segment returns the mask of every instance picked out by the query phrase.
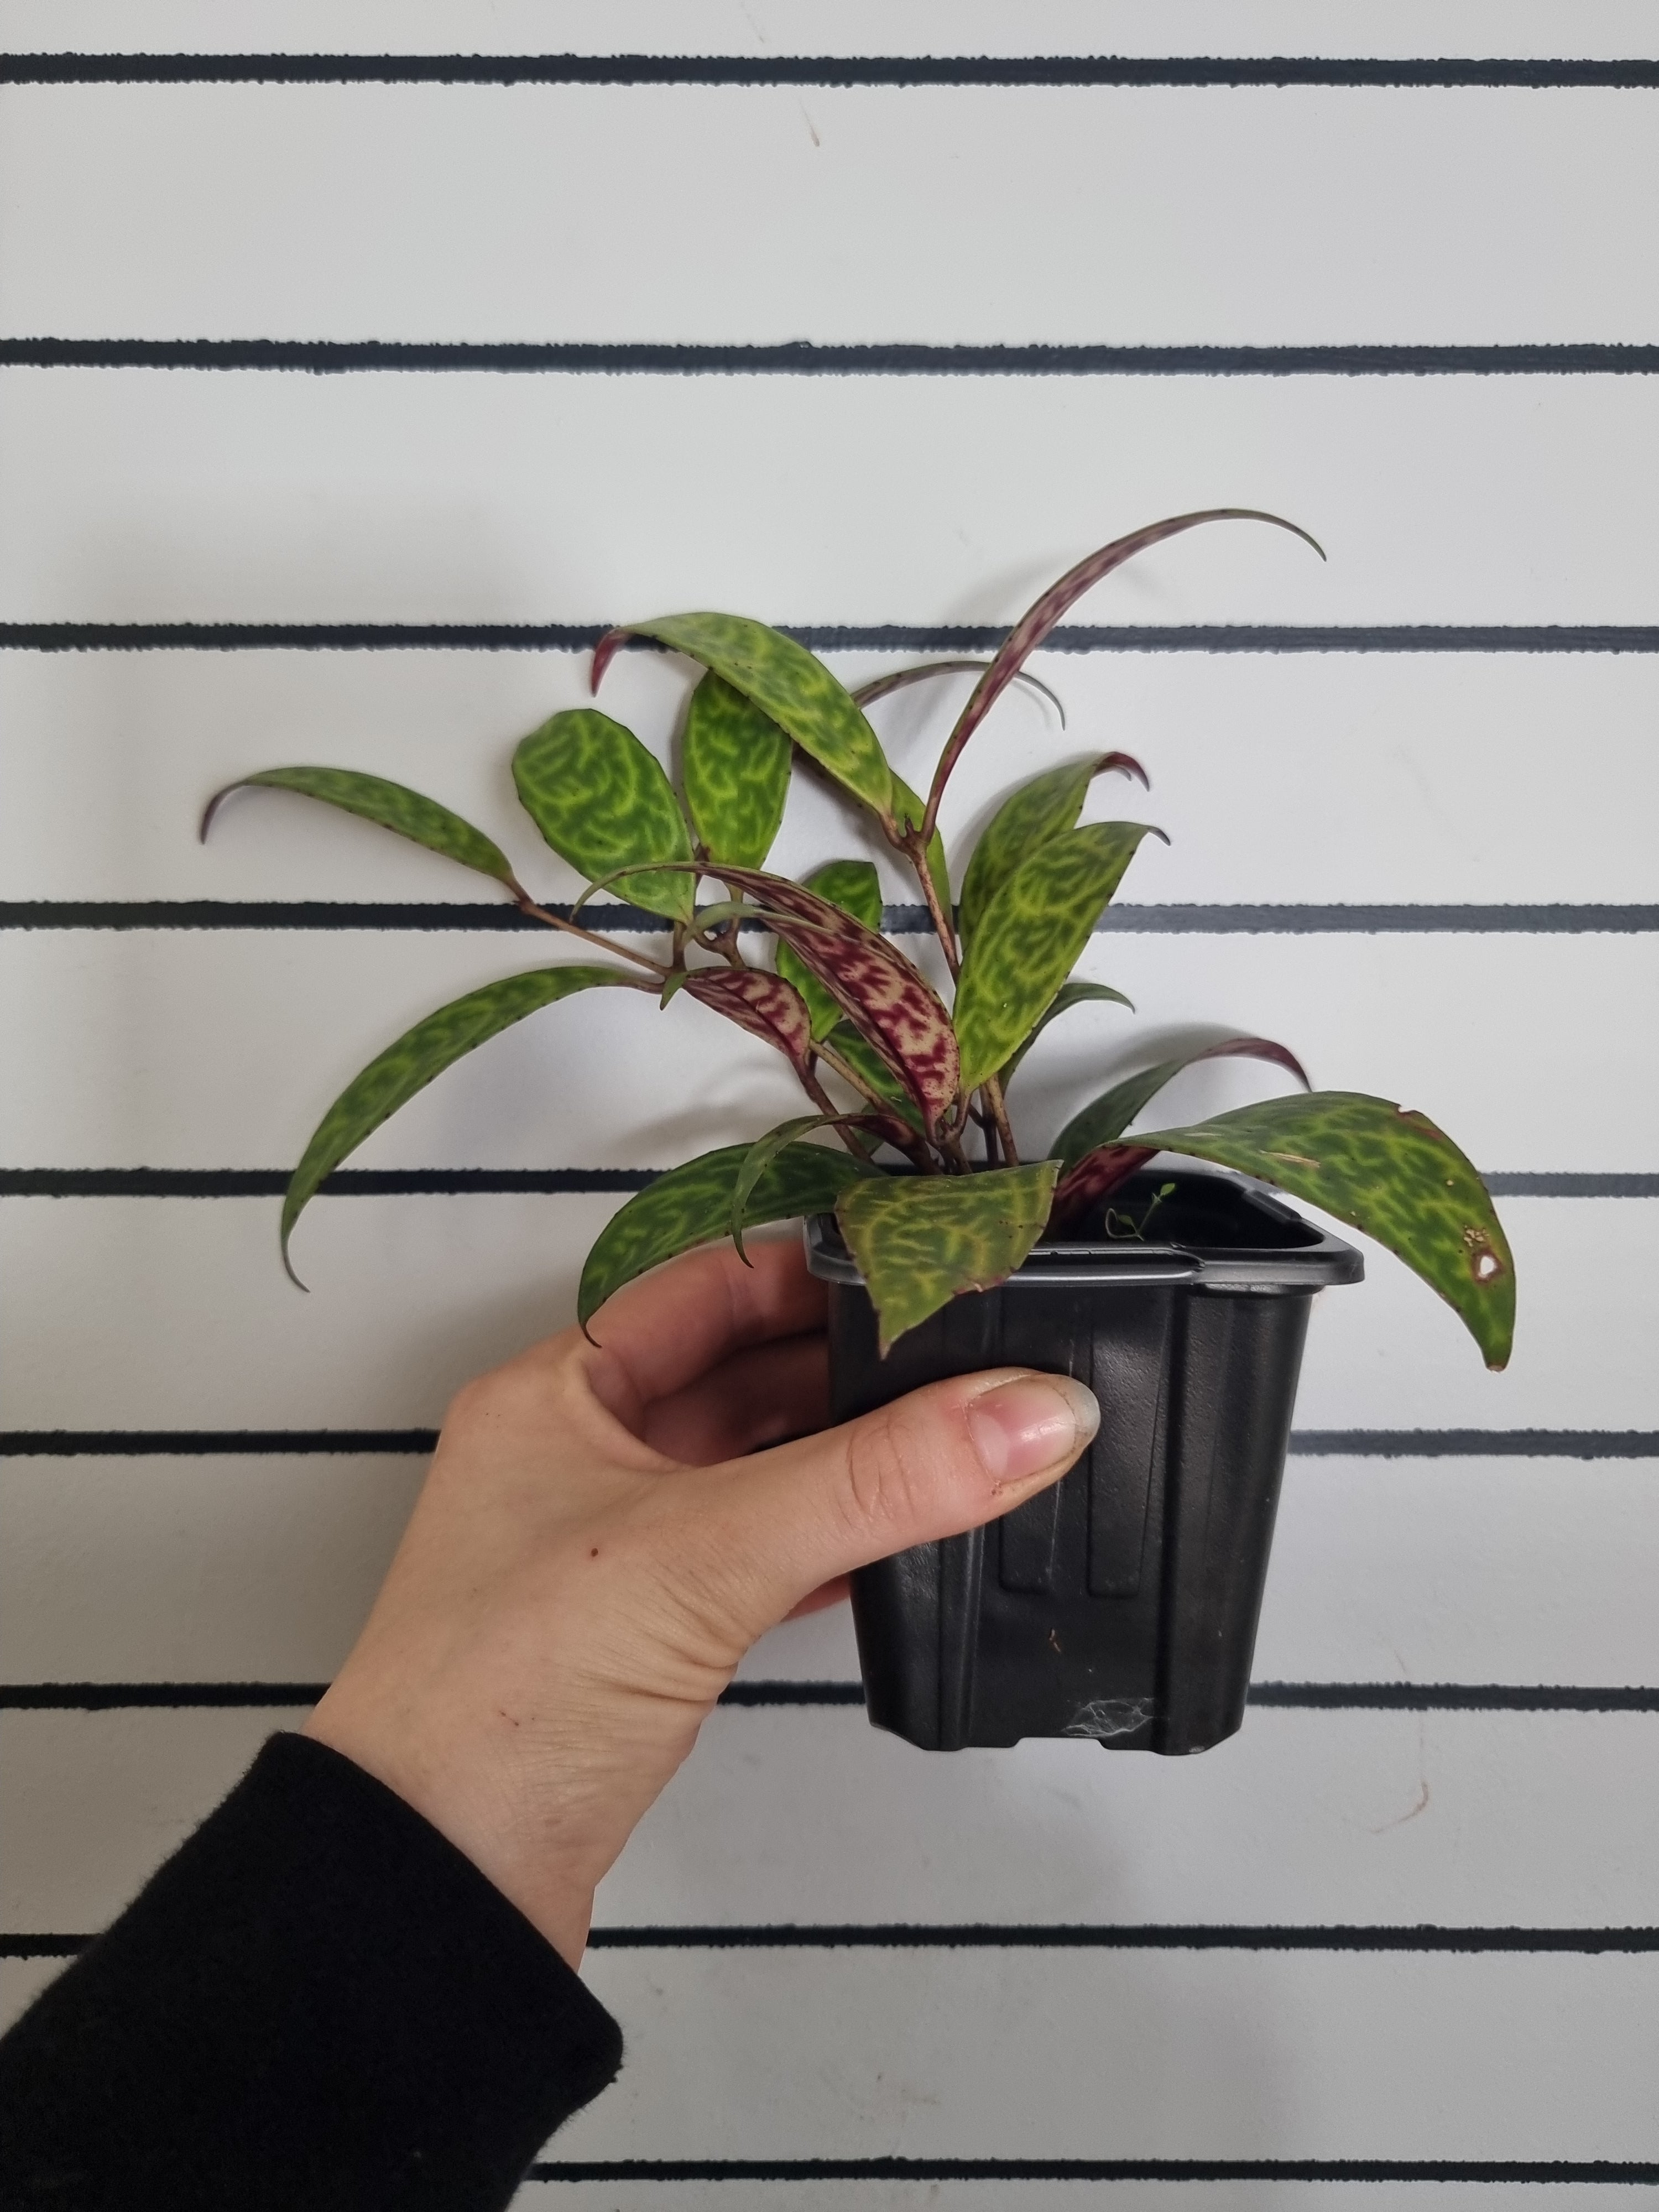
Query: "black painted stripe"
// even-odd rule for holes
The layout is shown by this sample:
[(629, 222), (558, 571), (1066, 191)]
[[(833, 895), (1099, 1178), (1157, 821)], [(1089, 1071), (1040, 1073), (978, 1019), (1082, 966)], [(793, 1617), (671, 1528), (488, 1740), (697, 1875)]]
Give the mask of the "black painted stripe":
[(1418, 1457), (1558, 1457), (1588, 1460), (1644, 1459), (1659, 1456), (1659, 1430), (1492, 1429), (1310, 1430), (1292, 1432), (1291, 1453), (1302, 1456)]
[[(646, 1168), (571, 1169), (337, 1170), (319, 1186), (321, 1196), (629, 1194), (647, 1188), (665, 1170)], [(285, 1169), (190, 1170), (139, 1167), (94, 1169), (0, 1168), (0, 1197), (245, 1199), (281, 1196), (291, 1178)], [(1543, 1171), (1486, 1175), (1484, 1180), (1492, 1196), (1548, 1198), (1644, 1199), (1659, 1198), (1659, 1173), (1587, 1173)]]
[(1591, 2185), (1659, 2186), (1659, 2161), (1563, 2160), (1245, 2160), (1157, 2158), (1136, 2160), (871, 2157), (839, 2159), (706, 2160), (537, 2162), (526, 2175), (532, 2181), (578, 2183), (762, 2182), (778, 2185), (835, 2181), (918, 2183), (986, 2180), (1005, 2182), (1279, 2182)]
[(1556, 1928), (1353, 1925), (1348, 1926), (1098, 1924), (860, 1924), (812, 1926), (793, 1924), (611, 1927), (592, 1929), (589, 1947), (600, 1949), (757, 1948), (1221, 1950), (1406, 1954), (1644, 1954), (1659, 1951), (1659, 1928)]
[(0, 337), (0, 368), (299, 372), (313, 375), (371, 373), (726, 376), (1149, 376), (1152, 377), (1644, 374), (1659, 373), (1659, 346), (1638, 343), (1216, 345), (836, 343), (587, 343), (354, 340), (69, 338)]
[[(1659, 903), (1557, 902), (1527, 904), (1124, 903), (1107, 908), (1096, 933), (1150, 935), (1636, 934), (1659, 932)], [(155, 900), (131, 902), (68, 901), (0, 901), (0, 928), (74, 930), (187, 929), (544, 932), (545, 927), (506, 902), (381, 902)], [(635, 908), (596, 904), (584, 910), (584, 920), (599, 930), (641, 934), (663, 933), (662, 920)], [(924, 908), (918, 903), (888, 906), (883, 923), (889, 934), (926, 934), (930, 927)]]
[(44, 1430), (0, 1430), (0, 1456), (199, 1456), (205, 1455), (428, 1455), (436, 1447), (435, 1429), (363, 1429), (297, 1430), (142, 1430), (138, 1431)]
[(1639, 58), (1018, 56), (663, 56), (641, 54), (40, 53), (0, 57), (0, 83), (385, 83), (891, 87), (1164, 87), (1399, 88), (1649, 89), (1659, 88), (1659, 63)]
[[(338, 1196), (529, 1194), (630, 1193), (647, 1188), (663, 1171), (651, 1169), (571, 1169), (557, 1170), (337, 1170), (319, 1186), (319, 1194)], [(290, 1176), (283, 1170), (196, 1170), (133, 1168), (91, 1170), (0, 1169), (0, 1196), (191, 1198), (254, 1198), (282, 1195)]]
[[(587, 1939), (592, 1950), (687, 1949), (893, 1949), (916, 1950), (1003, 1949), (1449, 1954), (1642, 1954), (1659, 1951), (1659, 1928), (1565, 1928), (1346, 1925), (874, 1923), (818, 1926), (787, 1923), (767, 1925), (646, 1925), (593, 1928)], [(0, 1958), (72, 1957), (95, 1940), (90, 1934), (0, 1934)]]
[[(1659, 653), (1659, 625), (1187, 625), (1066, 624), (1050, 633), (1042, 650), (1059, 653)], [(80, 651), (398, 651), (417, 650), (574, 652), (591, 651), (609, 624), (512, 623), (0, 622), (0, 648), (44, 653)], [(1007, 635), (1008, 625), (781, 624), (775, 625), (816, 652), (965, 653), (994, 651)]]
[[(1297, 1711), (1635, 1713), (1659, 1713), (1659, 1686), (1378, 1682), (1267, 1682), (1253, 1683), (1248, 1698), (1251, 1707)], [(0, 1711), (94, 1711), (134, 1710), (308, 1708), (319, 1701), (326, 1683), (167, 1681), (27, 1682), (0, 1686)], [(750, 1680), (734, 1682), (720, 1697), (720, 1705), (742, 1709), (862, 1707), (865, 1691), (859, 1681)]]
[[(311, 1430), (202, 1429), (118, 1431), (16, 1429), (0, 1431), (0, 1456), (144, 1456), (428, 1453), (435, 1447), (436, 1430), (329, 1428)], [(1629, 1430), (1459, 1429), (1359, 1430), (1293, 1431), (1289, 1448), (1292, 1455), (1401, 1458), (1475, 1457), (1565, 1458), (1589, 1461), (1659, 1458), (1659, 1431)]]

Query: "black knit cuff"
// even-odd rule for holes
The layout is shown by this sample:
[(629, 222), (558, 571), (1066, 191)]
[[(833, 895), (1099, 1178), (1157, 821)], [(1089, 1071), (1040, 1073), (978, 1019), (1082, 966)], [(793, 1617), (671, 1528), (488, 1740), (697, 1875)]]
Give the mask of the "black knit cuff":
[(348, 1759), (309, 1739), (285, 1734), (270, 1739), (245, 1779), (110, 1929), (46, 1992), (0, 2047), (0, 2202), (104, 2212), (165, 2204), (169, 2211), (333, 2212), (479, 2212), (505, 2205), (546, 2136), (612, 2080), (622, 2058), (617, 2026), (544, 1938), (461, 1853), (402, 1800)]

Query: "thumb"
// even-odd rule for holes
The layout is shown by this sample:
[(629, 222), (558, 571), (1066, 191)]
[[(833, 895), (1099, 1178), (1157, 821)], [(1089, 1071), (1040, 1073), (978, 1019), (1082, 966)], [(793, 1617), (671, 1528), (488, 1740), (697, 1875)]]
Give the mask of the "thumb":
[(937, 1540), (985, 1524), (1060, 1478), (1094, 1437), (1101, 1414), (1092, 1391), (1073, 1378), (1006, 1368), (953, 1378), (928, 1386), (839, 1427), (708, 1470), (697, 1478), (717, 1494), (701, 1502), (702, 1526), (719, 1529), (718, 1571), (738, 1619), (752, 1637), (780, 1620), (808, 1594), (838, 1576), (915, 1545)]

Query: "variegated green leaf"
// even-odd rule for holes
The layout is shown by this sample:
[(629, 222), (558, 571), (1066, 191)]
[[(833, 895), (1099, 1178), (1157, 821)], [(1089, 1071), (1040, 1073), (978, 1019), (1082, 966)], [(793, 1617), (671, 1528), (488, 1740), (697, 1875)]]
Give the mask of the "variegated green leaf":
[(1047, 1223), (1058, 1164), (1045, 1160), (1030, 1166), (990, 1170), (963, 1176), (908, 1176), (861, 1179), (842, 1189), (836, 1210), (843, 1236), (865, 1278), (878, 1316), (880, 1350), (884, 1355), (896, 1340), (965, 1291), (990, 1289), (1020, 1267)]
[(1063, 1169), (1070, 1170), (1097, 1147), (1113, 1143), (1160, 1090), (1190, 1065), (1217, 1058), (1251, 1058), (1281, 1066), (1306, 1089), (1310, 1087), (1306, 1071), (1288, 1048), (1270, 1040), (1251, 1036), (1234, 1036), (1199, 1047), (1131, 1075), (1114, 1085), (1069, 1121), (1051, 1146), (1051, 1156), (1060, 1160)]
[(1045, 1029), (1062, 1013), (1080, 1004), (1096, 1002), (1117, 1004), (1134, 1012), (1133, 1002), (1115, 988), (1099, 983), (1076, 980), (1067, 981), (1000, 1071), (1000, 1080), (1005, 1091), (1014, 1073)]
[[(628, 729), (594, 709), (576, 709), (558, 713), (522, 741), (514, 755), (513, 771), (520, 798), (550, 846), (590, 881), (656, 861), (690, 861), (690, 832), (661, 764)], [(690, 872), (629, 872), (621, 886), (629, 900), (678, 921), (689, 919), (693, 910), (696, 878)]]
[(1106, 823), (1064, 830), (1038, 848), (1018, 866), (991, 900), (964, 957), (954, 1009), (963, 1089), (972, 1090), (996, 1073), (1031, 1030), (1064, 983), (1148, 828), (1138, 823)]
[(1512, 1348), (1516, 1293), (1514, 1261), (1504, 1231), (1478, 1172), (1460, 1149), (1422, 1114), (1363, 1094), (1318, 1092), (1268, 1100), (1190, 1127), (1137, 1134), (1136, 1146), (1205, 1159), (1269, 1182), (1370, 1236), (1399, 1257), (1453, 1306), (1472, 1334), (1490, 1368), (1503, 1369)]
[[(830, 1127), (851, 1128), (858, 1127), (862, 1117), (820, 1114), (792, 1118), (770, 1130), (750, 1146), (733, 1183), (729, 1217), (729, 1232), (738, 1256), (749, 1265), (743, 1241), (746, 1212), (753, 1193), (774, 1159), (788, 1146), (808, 1133)], [(860, 1170), (875, 1176), (879, 1170), (871, 1167)]]
[(539, 1008), (585, 989), (611, 986), (640, 987), (637, 979), (622, 971), (584, 964), (564, 964), (505, 978), (473, 992), (427, 1016), (364, 1068), (334, 1102), (315, 1131), (289, 1184), (282, 1213), (280, 1237), (285, 1267), (289, 1239), (297, 1218), (325, 1177), (380, 1126), (453, 1062)]
[(994, 814), (975, 847), (963, 884), (958, 926), (963, 946), (969, 945), (992, 899), (1024, 860), (1044, 843), (1076, 824), (1092, 780), (1115, 769), (1139, 776), (1144, 787), (1147, 780), (1139, 763), (1126, 753), (1109, 752), (1050, 769), (1018, 787)]
[(269, 769), (242, 779), (216, 793), (204, 811), (199, 834), (204, 842), (218, 811), (234, 791), (255, 787), (284, 789), (317, 799), (379, 824), (519, 890), (508, 860), (491, 839), (444, 805), (401, 784), (354, 771), (317, 766), (291, 766)]
[[(693, 1247), (726, 1237), (731, 1226), (732, 1188), (750, 1146), (740, 1144), (719, 1149), (669, 1171), (627, 1201), (603, 1231), (588, 1254), (579, 1289), (578, 1317), (584, 1326), (613, 1293), (639, 1275)], [(848, 1153), (811, 1145), (793, 1144), (772, 1159), (760, 1176), (744, 1211), (744, 1229), (830, 1210), (843, 1188), (864, 1171)]]
[[(878, 933), (883, 927), (883, 903), (877, 871), (872, 862), (841, 860), (825, 864), (803, 879), (803, 885)], [(840, 1006), (801, 959), (788, 945), (780, 941), (775, 956), (776, 972), (790, 981), (805, 1000), (811, 1015), (813, 1037), (817, 1040), (827, 1036), (842, 1018)]]
[(593, 657), (592, 682), (595, 690), (610, 660), (625, 635), (647, 636), (703, 664), (764, 713), (842, 785), (886, 819), (890, 807), (890, 771), (876, 734), (855, 702), (823, 662), (796, 641), (760, 623), (726, 613), (695, 612), (625, 625), (601, 640)]
[(774, 720), (715, 673), (708, 670), (691, 693), (683, 737), (681, 766), (688, 811), (701, 842), (712, 858), (749, 867), (763, 866), (780, 827), (788, 789), (792, 755), (790, 739)]
[[(936, 827), (926, 846), (928, 873), (942, 912), (948, 917), (951, 911), (951, 896), (948, 863), (941, 835)], [(900, 830), (921, 828), (925, 817), (925, 801), (894, 771), (892, 776), (894, 814)]]

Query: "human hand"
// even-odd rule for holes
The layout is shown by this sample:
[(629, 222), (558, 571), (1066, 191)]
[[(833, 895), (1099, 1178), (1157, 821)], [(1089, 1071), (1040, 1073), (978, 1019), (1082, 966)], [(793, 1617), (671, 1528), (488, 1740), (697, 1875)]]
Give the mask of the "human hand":
[(598, 1346), (568, 1329), (467, 1386), (453, 1402), (415, 1512), (360, 1640), (305, 1729), (391, 1787), (465, 1852), (574, 1966), (581, 1959), (595, 1887), (694, 1743), (699, 1727), (755, 1638), (790, 1614), (842, 1595), (848, 1571), (908, 1547), (957, 1534), (997, 1516), (1061, 1476), (1099, 1423), (1094, 1396), (1079, 1382), (1009, 1368), (939, 1382), (843, 1426), (812, 1435), (827, 1416), (825, 1294), (793, 1242), (751, 1244), (752, 1270), (727, 1247), (693, 1254), (618, 1293), (595, 1321)]

